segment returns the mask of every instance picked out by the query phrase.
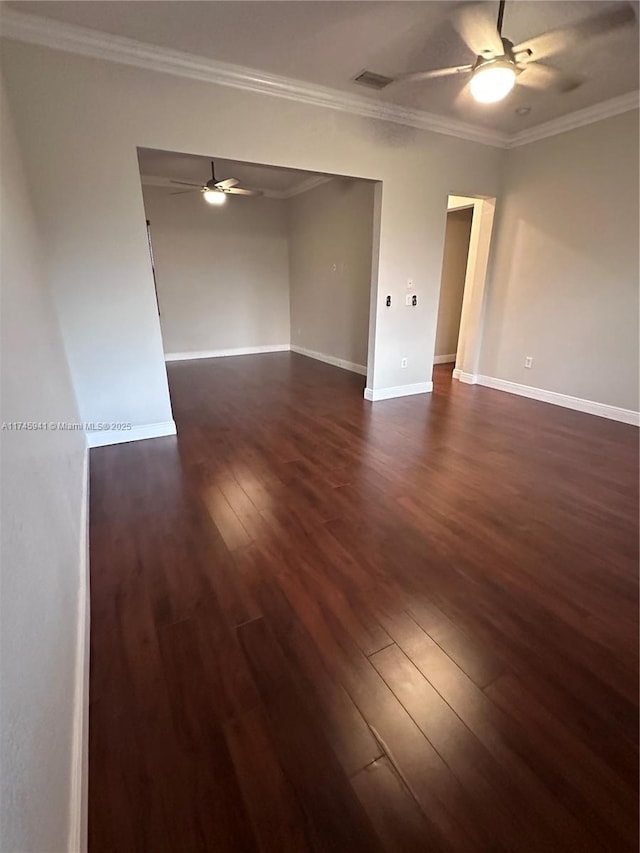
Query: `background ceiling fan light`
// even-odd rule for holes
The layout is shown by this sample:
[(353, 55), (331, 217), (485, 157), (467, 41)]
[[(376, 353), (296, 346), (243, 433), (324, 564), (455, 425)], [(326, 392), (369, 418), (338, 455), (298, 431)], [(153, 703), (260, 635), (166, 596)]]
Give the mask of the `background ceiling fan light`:
[(214, 205), (220, 205), (224, 204), (226, 200), (226, 196), (224, 192), (208, 189), (203, 192), (204, 199), (207, 203)]
[(516, 75), (515, 69), (508, 63), (487, 63), (478, 67), (471, 78), (470, 87), (471, 93), (475, 100), (481, 103), (492, 103), (502, 100), (512, 89), (515, 83)]

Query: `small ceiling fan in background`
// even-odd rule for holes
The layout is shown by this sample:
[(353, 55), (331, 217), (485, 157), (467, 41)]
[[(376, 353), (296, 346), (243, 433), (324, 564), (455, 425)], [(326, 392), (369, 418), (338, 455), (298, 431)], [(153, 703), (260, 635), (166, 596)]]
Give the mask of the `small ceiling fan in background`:
[(201, 192), (205, 200), (209, 203), (215, 205), (223, 204), (226, 200), (227, 195), (253, 196), (254, 197), (263, 195), (262, 191), (253, 189), (243, 188), (239, 186), (239, 180), (235, 178), (229, 178), (221, 180), (216, 180), (214, 162), (212, 159), (211, 164), (211, 169), (212, 175), (211, 179), (204, 184), (195, 184), (181, 181), (171, 180), (171, 183), (190, 187), (194, 189), (178, 191), (169, 195), (177, 195), (197, 191)]
[(500, 0), (495, 26), (488, 13), (490, 4), (483, 2), (464, 5), (453, 16), (452, 23), (464, 41), (476, 56), (476, 61), (472, 64), (401, 74), (392, 79), (388, 85), (418, 83), (452, 75), (471, 75), (470, 92), (479, 103), (492, 103), (502, 100), (512, 89), (515, 83), (560, 92), (572, 91), (583, 83), (584, 79), (566, 75), (549, 65), (541, 63), (538, 57), (562, 53), (574, 47), (589, 51), (587, 40), (634, 23), (637, 18), (630, 3), (612, 4), (612, 8), (589, 17), (570, 26), (533, 37), (515, 45), (501, 34), (506, 0)]

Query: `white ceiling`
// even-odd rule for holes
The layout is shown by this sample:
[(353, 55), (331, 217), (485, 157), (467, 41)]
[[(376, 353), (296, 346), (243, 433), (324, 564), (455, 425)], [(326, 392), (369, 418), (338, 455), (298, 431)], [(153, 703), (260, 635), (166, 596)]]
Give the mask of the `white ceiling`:
[[(275, 196), (293, 194), (316, 182), (321, 176), (317, 173), (215, 158), (215, 177), (220, 180), (231, 177), (238, 179), (242, 187), (258, 189)], [(211, 158), (197, 155), (151, 149), (138, 149), (138, 157), (141, 175), (200, 184), (205, 184), (211, 177)], [(181, 189), (176, 185), (175, 190)]]
[[(7, 4), (15, 9), (183, 51), (430, 112), (507, 133), (514, 133), (639, 88), (637, 5), (635, 25), (588, 39), (572, 40), (566, 50), (543, 58), (560, 70), (585, 78), (583, 85), (569, 93), (559, 94), (518, 85), (506, 100), (496, 105), (478, 105), (470, 99), (464, 79), (456, 77), (397, 87), (376, 93), (353, 83), (353, 77), (366, 68), (386, 75), (473, 62), (474, 56), (451, 25), (450, 18), (459, 3), (442, 0), (435, 2), (387, 2), (316, 0), (284, 2), (189, 2), (145, 0), (74, 2), (24, 0)], [(624, 5), (610, 0), (512, 0), (506, 4), (503, 32), (515, 44), (556, 28), (568, 26), (607, 9)], [(482, 14), (495, 21), (498, 2), (484, 0)], [(517, 116), (518, 107), (530, 107), (528, 115)]]

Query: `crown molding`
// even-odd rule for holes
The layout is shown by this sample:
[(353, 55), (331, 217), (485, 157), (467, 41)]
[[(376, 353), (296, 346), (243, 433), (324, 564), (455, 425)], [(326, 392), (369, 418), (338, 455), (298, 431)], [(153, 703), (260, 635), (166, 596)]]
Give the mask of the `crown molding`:
[[(140, 178), (142, 186), (148, 186), (157, 187), (165, 189), (170, 189), (180, 193), (180, 187), (169, 178), (164, 176), (140, 174)], [(264, 197), (276, 198), (280, 199), (285, 197), (284, 193), (274, 190), (266, 189), (259, 186), (253, 186), (250, 188), (258, 190), (262, 193)], [(193, 190), (198, 190), (194, 185)]]
[(282, 193), (281, 197), (287, 199), (300, 195), (329, 182), (333, 180), (333, 176), (319, 175), (313, 175)]
[[(251, 188), (259, 190), (263, 193), (264, 197), (278, 199), (288, 199), (301, 194), (333, 180), (333, 176), (317, 175), (311, 175), (310, 177), (295, 185), (286, 190), (277, 190), (256, 186)], [(169, 189), (178, 190), (177, 185), (173, 183), (170, 178), (162, 176), (141, 174), (141, 184), (144, 186), (151, 186)]]
[(639, 108), (639, 99), (640, 93), (636, 90), (552, 120), (513, 135), (509, 140), (506, 147), (511, 148), (517, 147), (578, 128), (608, 118)]
[(424, 111), (376, 101), (370, 98), (229, 63), (221, 62), (181, 51), (150, 45), (136, 40), (5, 8), (0, 4), (0, 36), (54, 49), (185, 78), (272, 96), (314, 106), (319, 106), (366, 118), (390, 122), (500, 148), (514, 148), (638, 108), (638, 92), (631, 92), (569, 114), (512, 135)]
[(278, 97), (314, 106), (320, 106), (363, 117), (392, 122), (501, 148), (506, 147), (508, 138), (505, 134), (427, 112), (382, 102), (327, 87), (307, 83), (242, 66), (209, 59), (184, 52), (151, 45), (125, 37), (111, 35), (84, 27), (64, 23), (11, 9), (3, 9), (0, 18), (0, 33), (3, 37), (77, 54), (186, 78)]

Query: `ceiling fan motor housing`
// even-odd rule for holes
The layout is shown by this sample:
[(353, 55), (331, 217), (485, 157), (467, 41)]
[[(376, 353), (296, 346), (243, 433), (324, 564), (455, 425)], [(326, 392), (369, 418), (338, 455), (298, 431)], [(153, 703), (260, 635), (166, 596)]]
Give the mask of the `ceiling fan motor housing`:
[(506, 63), (516, 67), (517, 63), (513, 49), (514, 45), (510, 40), (505, 37), (501, 37), (503, 49), (503, 55), (487, 56), (478, 55), (474, 67), (474, 71), (484, 65), (499, 64)]

